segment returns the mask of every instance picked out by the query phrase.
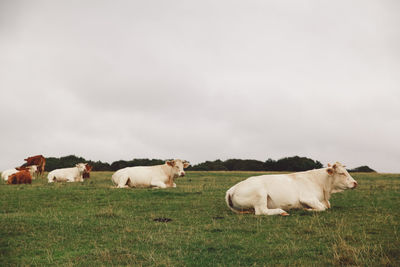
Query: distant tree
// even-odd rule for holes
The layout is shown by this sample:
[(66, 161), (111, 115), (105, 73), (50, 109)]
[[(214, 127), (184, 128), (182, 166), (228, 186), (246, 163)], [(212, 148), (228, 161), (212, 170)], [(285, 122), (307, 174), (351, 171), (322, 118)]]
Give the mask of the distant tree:
[(128, 164), (130, 167), (137, 166), (151, 166), (164, 164), (165, 162), (164, 160), (156, 159), (152, 159), (142, 158), (140, 159), (132, 159), (132, 160), (128, 162)]
[(318, 168), (322, 168), (323, 165), (318, 161), (313, 160), (308, 158), (295, 156), (296, 157), (289, 157), (281, 159), (277, 161), (270, 159), (264, 162), (256, 160), (246, 159), (229, 159), (225, 161), (218, 160), (214, 161), (208, 161), (195, 165), (187, 170), (201, 170), (205, 171), (210, 170), (217, 170), (240, 171), (301, 171), (313, 169)]
[(264, 163), (264, 170), (269, 171), (276, 171), (276, 161), (270, 158)]
[(376, 171), (367, 166), (359, 166), (361, 167), (357, 167), (353, 169), (347, 170), (350, 172), (376, 172)]
[(311, 159), (304, 157), (295, 156), (293, 157), (286, 157), (278, 160), (275, 165), (275, 170), (278, 171), (304, 171), (313, 169), (322, 168), (323, 166), (319, 161), (315, 161)]
[(222, 161), (218, 159), (219, 160), (211, 161), (207, 161), (190, 167), (186, 169), (188, 170), (199, 171), (226, 171), (228, 170), (224, 165)]
[(120, 169), (125, 168), (129, 166), (127, 161), (123, 160), (121, 160), (113, 162), (110, 166), (112, 171), (116, 171)]
[(128, 167), (143, 166), (147, 166), (160, 165), (165, 163), (165, 161), (164, 160), (156, 159), (147, 159), (144, 158), (140, 159), (133, 159), (129, 161), (122, 160), (116, 161), (111, 164), (111, 170), (114, 171), (124, 168)]
[(55, 169), (73, 167), (79, 163), (86, 162), (86, 160), (84, 158), (75, 156), (76, 155), (67, 155), (69, 156), (59, 157), (61, 158), (50, 157), (46, 158), (46, 163), (45, 167), (46, 171), (51, 171)]
[(233, 171), (261, 171), (265, 170), (264, 162), (256, 160), (246, 159), (245, 160), (239, 159), (229, 159), (222, 163), (228, 170)]
[(97, 162), (91, 161), (87, 161), (87, 163), (93, 167), (92, 170), (93, 171), (111, 171), (111, 167), (109, 163), (104, 163), (100, 161), (95, 161)]
[[(210, 171), (303, 171), (324, 167), (319, 161), (304, 157), (295, 156), (282, 158), (276, 161), (270, 158), (264, 162), (250, 159), (229, 159), (225, 161), (218, 160), (212, 161), (206, 161), (187, 168), (187, 170)], [(50, 171), (55, 169), (71, 167), (75, 166), (77, 163), (86, 162), (93, 166), (93, 171), (115, 171), (126, 167), (159, 165), (164, 164), (165, 160), (157, 159), (151, 159), (143, 158), (133, 159), (128, 161), (122, 160), (115, 161), (110, 164), (105, 162), (86, 160), (84, 158), (73, 155), (69, 155), (60, 158), (52, 157), (46, 158), (46, 171)], [(355, 172), (376, 172), (367, 166), (361, 166), (348, 171)]]

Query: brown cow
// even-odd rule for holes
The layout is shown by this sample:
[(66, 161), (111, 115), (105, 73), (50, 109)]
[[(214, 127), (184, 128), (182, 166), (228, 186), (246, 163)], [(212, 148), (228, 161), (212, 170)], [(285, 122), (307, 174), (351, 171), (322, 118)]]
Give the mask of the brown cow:
[(41, 176), (43, 173), (45, 169), (46, 160), (45, 159), (42, 155), (38, 155), (30, 157), (29, 157), (23, 160), (27, 161), (26, 163), (21, 166), (22, 167), (34, 165), (38, 166), (37, 167), (37, 173)]
[(32, 177), (29, 171), (27, 170), (22, 170), (15, 173), (8, 177), (7, 184), (31, 184), (32, 182)]
[(34, 174), (37, 173), (38, 169), (36, 165), (32, 165), (30, 166), (18, 167), (14, 168), (18, 171), (20, 171), (24, 170), (29, 171), (30, 175), (31, 173), (32, 179), (35, 179)]
[(83, 172), (83, 175), (82, 175), (84, 179), (90, 178), (90, 171), (91, 171), (93, 167), (88, 164), (87, 163)]

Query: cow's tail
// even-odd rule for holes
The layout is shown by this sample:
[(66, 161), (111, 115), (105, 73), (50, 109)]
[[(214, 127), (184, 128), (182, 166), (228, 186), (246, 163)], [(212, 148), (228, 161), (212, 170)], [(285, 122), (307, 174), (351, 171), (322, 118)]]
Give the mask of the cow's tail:
[(226, 201), (227, 206), (234, 212), (240, 214), (247, 214), (254, 213), (252, 209), (246, 210), (244, 210), (234, 206), (232, 200), (233, 191), (234, 187), (231, 187), (226, 193), (225, 199)]

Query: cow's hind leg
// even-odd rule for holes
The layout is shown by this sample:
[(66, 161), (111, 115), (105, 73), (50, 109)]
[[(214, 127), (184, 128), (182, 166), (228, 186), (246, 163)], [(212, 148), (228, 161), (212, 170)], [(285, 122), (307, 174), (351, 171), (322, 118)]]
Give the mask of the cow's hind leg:
[(328, 207), (322, 203), (317, 199), (300, 199), (300, 203), (304, 206), (309, 207), (305, 209), (307, 210), (310, 211), (323, 211), (327, 209)]
[(166, 184), (160, 181), (151, 181), (150, 185), (153, 187), (158, 188), (165, 188), (167, 187)]
[(278, 208), (274, 209), (268, 209), (267, 205), (268, 197), (267, 195), (263, 195), (265, 196), (261, 196), (255, 205), (254, 204), (255, 215), (280, 215), (285, 216), (289, 215), (287, 212), (282, 209)]

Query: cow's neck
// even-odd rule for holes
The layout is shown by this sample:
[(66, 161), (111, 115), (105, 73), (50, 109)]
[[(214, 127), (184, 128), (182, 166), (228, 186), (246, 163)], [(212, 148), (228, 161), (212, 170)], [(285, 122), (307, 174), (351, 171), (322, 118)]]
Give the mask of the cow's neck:
[(162, 165), (162, 168), (164, 172), (168, 178), (167, 182), (165, 183), (169, 186), (172, 186), (173, 185), (174, 177), (172, 171), (173, 173), (173, 171), (172, 167), (167, 164), (163, 164), (165, 165)]
[(318, 169), (307, 171), (309, 173), (314, 173), (314, 175), (311, 175), (311, 179), (316, 183), (320, 185), (323, 190), (324, 198), (327, 202), (330, 198), (332, 193), (333, 187), (333, 177), (326, 172), (327, 168), (320, 168), (322, 169)]
[(329, 201), (330, 198), (333, 190), (333, 177), (327, 173), (326, 172), (326, 176), (324, 178), (323, 190), (324, 192), (324, 199), (327, 201)]

